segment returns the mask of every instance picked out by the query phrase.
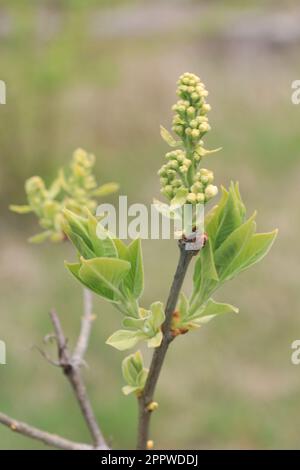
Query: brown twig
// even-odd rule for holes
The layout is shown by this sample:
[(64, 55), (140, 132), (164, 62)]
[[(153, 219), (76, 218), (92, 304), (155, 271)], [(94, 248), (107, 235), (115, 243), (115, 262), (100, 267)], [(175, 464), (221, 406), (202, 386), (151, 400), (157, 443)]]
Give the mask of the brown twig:
[(189, 265), (192, 258), (198, 251), (187, 250), (184, 241), (179, 241), (180, 255), (179, 260), (168, 298), (165, 311), (165, 320), (162, 326), (163, 338), (160, 346), (154, 350), (154, 351), (147, 379), (143, 392), (138, 398), (139, 408), (139, 419), (138, 430), (137, 449), (139, 450), (146, 449), (149, 436), (149, 431), (151, 412), (148, 408), (148, 406), (153, 400), (154, 393), (164, 360), (169, 346), (174, 338), (171, 333), (171, 328), (172, 316), (176, 306), (181, 288)]
[(56, 337), (58, 349), (59, 364), (70, 383), (72, 387), (84, 418), (92, 436), (96, 448), (106, 449), (108, 448), (97, 421), (87, 394), (86, 388), (81, 376), (80, 370), (80, 366), (89, 336), (89, 327), (86, 326), (86, 322), (90, 322), (91, 313), (90, 312), (90, 304), (85, 309), (84, 319), (82, 320), (81, 338), (79, 355), (74, 362), (74, 357), (69, 352), (66, 339), (58, 316), (55, 311), (50, 311), (50, 317), (52, 322)]
[(73, 353), (72, 358), (73, 364), (77, 366), (81, 366), (84, 361), (84, 356), (88, 347), (91, 330), (92, 323), (94, 319), (92, 308), (93, 304), (92, 303), (92, 294), (90, 290), (85, 287), (83, 291), (84, 301), (84, 311), (81, 322), (81, 328), (77, 343)]
[(92, 450), (95, 448), (93, 446), (86, 444), (74, 442), (57, 435), (46, 432), (20, 421), (18, 421), (0, 412), (0, 423), (8, 427), (13, 431), (42, 442), (47, 445), (60, 449), (67, 450)]

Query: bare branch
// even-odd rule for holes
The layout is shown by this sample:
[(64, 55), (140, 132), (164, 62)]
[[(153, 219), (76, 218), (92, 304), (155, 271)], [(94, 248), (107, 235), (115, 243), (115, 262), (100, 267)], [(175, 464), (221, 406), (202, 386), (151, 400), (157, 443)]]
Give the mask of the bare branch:
[(94, 319), (92, 308), (92, 294), (90, 290), (85, 287), (83, 292), (84, 302), (84, 311), (83, 316), (81, 322), (81, 328), (77, 343), (73, 353), (72, 360), (74, 365), (78, 366), (82, 365), (84, 358), (88, 345), (91, 331), (92, 323)]
[(80, 443), (74, 442), (64, 438), (57, 435), (46, 432), (20, 421), (18, 421), (0, 412), (0, 423), (8, 427), (13, 431), (42, 442), (46, 445), (65, 450), (92, 450), (95, 448), (87, 444)]
[(139, 408), (139, 419), (138, 434), (137, 449), (139, 450), (146, 449), (147, 443), (149, 436), (149, 431), (151, 412), (147, 407), (153, 400), (154, 393), (164, 360), (169, 346), (174, 338), (171, 333), (171, 328), (172, 316), (176, 306), (181, 288), (189, 265), (192, 258), (198, 251), (187, 250), (184, 242), (179, 240), (180, 256), (177, 267), (168, 298), (165, 311), (165, 321), (162, 326), (163, 338), (160, 346), (154, 350), (147, 380), (143, 392), (138, 398)]
[(107, 445), (100, 429), (97, 423), (91, 404), (87, 395), (86, 387), (85, 386), (80, 373), (80, 368), (78, 364), (77, 365), (73, 363), (72, 357), (68, 351), (67, 344), (59, 318), (55, 311), (51, 311), (50, 316), (54, 329), (57, 341), (59, 361), (62, 369), (71, 384), (83, 415), (94, 441), (95, 448), (109, 449)]

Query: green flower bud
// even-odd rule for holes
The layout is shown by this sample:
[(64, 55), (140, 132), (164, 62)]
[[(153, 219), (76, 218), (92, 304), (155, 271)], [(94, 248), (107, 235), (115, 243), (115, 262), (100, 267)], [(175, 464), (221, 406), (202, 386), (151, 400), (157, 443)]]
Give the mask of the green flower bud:
[(210, 111), (211, 111), (211, 107), (210, 105), (205, 103), (206, 104), (203, 104), (202, 108), (202, 112), (206, 113)]
[(207, 186), (205, 190), (205, 196), (207, 200), (211, 199), (212, 198), (218, 194), (218, 190), (217, 186), (211, 185), (211, 184)]
[(200, 100), (198, 99), (200, 98), (198, 93), (197, 92), (193, 92), (191, 95), (191, 99), (196, 102), (196, 101)]
[(179, 105), (178, 107), (177, 105), (177, 111), (182, 114), (185, 113), (186, 109), (187, 108), (183, 105)]
[(188, 136), (190, 136), (192, 131), (193, 130), (189, 127), (188, 126), (185, 130), (185, 134)]
[(25, 190), (27, 194), (30, 194), (36, 192), (41, 192), (45, 191), (45, 186), (44, 182), (41, 178), (37, 176), (34, 176), (30, 178), (25, 182)]
[(197, 196), (197, 202), (200, 203), (204, 203), (205, 199), (205, 195), (202, 193), (198, 193)]
[(180, 125), (176, 126), (173, 129), (173, 130), (177, 135), (182, 136), (184, 132), (184, 130), (183, 126), (178, 126)]
[(167, 172), (166, 172), (169, 179), (173, 179), (176, 175), (176, 171), (172, 169), (168, 169)]
[(173, 189), (171, 185), (169, 185), (165, 186), (165, 187), (161, 189), (161, 192), (168, 197), (171, 198), (173, 197)]
[(178, 169), (178, 165), (179, 167), (177, 160), (170, 160), (168, 163), (168, 167), (172, 169)]
[(197, 139), (199, 137), (200, 133), (201, 132), (197, 129), (193, 129), (191, 132), (191, 136), (193, 139)]
[(189, 106), (187, 109), (187, 116), (190, 117), (194, 117), (195, 115), (195, 108), (193, 106)]
[(203, 187), (202, 183), (197, 181), (197, 182), (194, 183), (191, 188), (194, 193), (197, 193), (203, 191)]
[(177, 188), (181, 187), (182, 183), (183, 182), (179, 179), (177, 178), (172, 181), (172, 186), (173, 188)]
[(192, 163), (191, 160), (190, 160), (187, 158), (185, 158), (183, 162), (183, 165), (187, 166), (189, 168)]
[(187, 173), (188, 169), (189, 168), (185, 165), (181, 165), (179, 168), (179, 171), (184, 174), (185, 173)]
[(187, 196), (187, 202), (194, 203), (197, 201), (197, 197), (196, 194), (192, 193), (189, 193)]
[(191, 128), (196, 129), (198, 126), (198, 120), (194, 119), (189, 123), (189, 124)]
[(207, 132), (211, 129), (209, 124), (205, 122), (202, 122), (204, 123), (200, 124), (199, 128), (200, 132)]

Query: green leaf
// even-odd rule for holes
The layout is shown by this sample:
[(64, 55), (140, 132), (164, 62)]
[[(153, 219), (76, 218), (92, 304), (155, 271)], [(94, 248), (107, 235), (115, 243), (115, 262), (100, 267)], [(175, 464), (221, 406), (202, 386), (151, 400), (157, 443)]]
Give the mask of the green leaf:
[(212, 299), (209, 299), (207, 303), (199, 308), (192, 316), (188, 317), (187, 321), (192, 321), (198, 324), (199, 326), (207, 323), (216, 316), (228, 313), (238, 313), (239, 309), (229, 304), (225, 303), (220, 303), (216, 302)]
[(86, 259), (90, 259), (95, 258), (96, 255), (94, 251), (92, 251), (82, 238), (74, 232), (70, 231), (68, 237), (73, 244), (76, 248), (81, 256), (82, 256)]
[(80, 278), (88, 287), (99, 295), (113, 301), (120, 300), (121, 296), (121, 292), (118, 288), (120, 284), (130, 269), (130, 264), (126, 261), (114, 258), (96, 258), (88, 260), (81, 259), (82, 266), (79, 271)]
[(240, 272), (246, 269), (260, 261), (269, 251), (273, 244), (276, 238), (278, 231), (276, 228), (274, 231), (267, 233), (261, 233), (253, 234), (244, 247), (239, 255), (235, 260), (234, 264), (231, 268), (231, 274), (230, 279), (236, 275)]
[(176, 210), (178, 206), (174, 208), (173, 208), (167, 204), (160, 201), (155, 198), (153, 198), (153, 204), (156, 210), (165, 217), (166, 217), (172, 220), (181, 220), (181, 211)]
[(125, 385), (127, 386), (123, 386), (122, 389), (123, 394), (127, 396), (128, 395), (134, 392), (136, 392), (140, 389), (139, 388), (138, 386), (133, 386)]
[(46, 231), (39, 233), (33, 236), (28, 239), (29, 242), (32, 243), (38, 244), (43, 242), (49, 238), (51, 236), (52, 232), (50, 231)]
[(121, 351), (132, 348), (133, 347), (141, 340), (141, 334), (139, 331), (125, 330), (119, 330), (114, 333), (106, 340), (106, 344), (110, 345), (115, 348)]
[(66, 268), (70, 271), (73, 276), (82, 283), (82, 279), (81, 281), (79, 274), (79, 271), (81, 267), (81, 264), (79, 263), (68, 263), (66, 260), (64, 263)]
[(102, 225), (95, 216), (88, 212), (87, 225), (88, 233), (93, 247), (93, 251), (94, 251), (97, 257), (117, 257), (117, 251), (113, 240), (109, 233)]
[(244, 223), (245, 220), (246, 212), (246, 208), (242, 200), (240, 193), (239, 187), (239, 183), (237, 182), (234, 184), (232, 181), (231, 185), (234, 191), (236, 204), (238, 208), (240, 213), (241, 219)]
[(211, 292), (215, 288), (219, 281), (219, 276), (215, 264), (214, 256), (211, 244), (210, 239), (208, 239), (205, 245), (201, 250), (197, 261), (195, 265), (194, 275), (193, 279), (194, 283), (193, 294), (191, 300), (192, 307), (191, 308), (193, 311), (207, 299)]
[(180, 207), (185, 204), (188, 193), (188, 189), (183, 187), (177, 191), (177, 192), (175, 196), (171, 201), (170, 206), (171, 204), (171, 210), (173, 210), (177, 207)]
[(222, 195), (218, 205), (214, 206), (208, 213), (205, 218), (205, 230), (213, 246), (219, 224), (220, 218), (227, 201), (228, 197), (228, 191), (223, 187), (221, 187), (222, 191)]
[(155, 331), (160, 328), (165, 319), (165, 314), (162, 302), (157, 301), (159, 302), (156, 302), (152, 303), (150, 307), (152, 315), (151, 316), (151, 324), (153, 328)]
[(10, 210), (19, 214), (26, 214), (31, 212), (34, 210), (28, 205), (10, 205), (9, 208)]
[(229, 236), (220, 247), (216, 250), (215, 255), (215, 262), (218, 274), (221, 281), (229, 279), (234, 270), (234, 263), (237, 257), (241, 252), (244, 247), (248, 242), (254, 231), (256, 226), (254, 219), (257, 213), (254, 213), (252, 217), (245, 223), (232, 232)]
[(124, 379), (128, 385), (124, 386), (122, 390), (125, 395), (128, 395), (129, 393), (142, 391), (144, 387), (145, 383), (147, 379), (148, 371), (143, 365), (143, 359), (139, 350), (137, 352), (128, 356), (123, 360), (122, 365), (122, 373)]
[(110, 183), (103, 184), (103, 185), (96, 189), (92, 191), (92, 195), (94, 196), (101, 197), (109, 195), (118, 191), (119, 189), (119, 184), (118, 184), (114, 182), (110, 182)]
[[(137, 318), (129, 317), (125, 317), (123, 321), (123, 326), (130, 329), (139, 330), (143, 328), (145, 320), (144, 318)], [(150, 310), (149, 313), (150, 315)]]
[(222, 212), (219, 217), (220, 217), (219, 225), (218, 225), (215, 237), (214, 246), (214, 250), (218, 249), (226, 239), (242, 222), (242, 220), (239, 203), (237, 204), (236, 195), (234, 190), (232, 186), (229, 191), (228, 197), (225, 205)]
[(121, 240), (117, 238), (113, 240), (116, 248), (118, 257), (125, 260), (127, 259), (127, 245)]
[(140, 239), (133, 240), (127, 247), (120, 239), (115, 239), (114, 241), (117, 251), (119, 258), (130, 262), (131, 268), (124, 280), (124, 287), (128, 289), (133, 298), (138, 299), (141, 295), (143, 291), (144, 285), (144, 276), (141, 243)]
[(128, 247), (128, 253), (127, 260), (131, 263), (131, 268), (129, 272), (124, 281), (125, 285), (127, 285), (133, 295), (137, 300), (142, 294), (144, 286), (144, 279), (143, 262), (141, 246), (141, 240), (137, 239), (132, 241)]
[(71, 235), (74, 233), (82, 238), (87, 246), (93, 251), (93, 248), (88, 231), (88, 223), (87, 219), (65, 208), (63, 211), (64, 218), (65, 220), (63, 224), (63, 230), (68, 237), (72, 242)]
[(150, 339), (147, 342), (148, 347), (151, 348), (155, 348), (159, 347), (163, 338), (163, 336), (162, 331), (158, 331), (158, 333)]
[(179, 146), (181, 142), (175, 140), (169, 132), (162, 126), (160, 126), (160, 132), (161, 136), (163, 139), (169, 146), (174, 147)]
[(186, 296), (182, 291), (180, 294), (178, 305), (178, 309), (180, 314), (180, 319), (183, 320), (188, 314), (189, 306), (189, 302)]

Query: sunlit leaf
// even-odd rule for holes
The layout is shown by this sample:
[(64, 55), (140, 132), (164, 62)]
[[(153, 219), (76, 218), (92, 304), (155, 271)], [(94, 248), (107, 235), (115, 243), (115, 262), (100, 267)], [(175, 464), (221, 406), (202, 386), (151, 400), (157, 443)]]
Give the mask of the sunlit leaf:
[(163, 139), (169, 146), (174, 147), (179, 146), (181, 142), (176, 141), (170, 133), (162, 126), (160, 126), (160, 132), (161, 136)]

